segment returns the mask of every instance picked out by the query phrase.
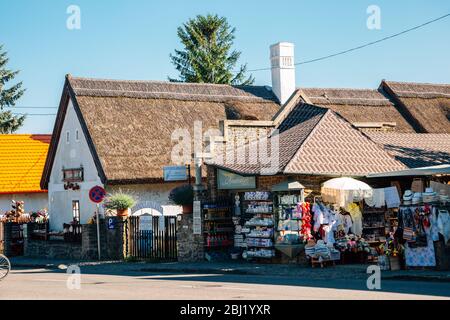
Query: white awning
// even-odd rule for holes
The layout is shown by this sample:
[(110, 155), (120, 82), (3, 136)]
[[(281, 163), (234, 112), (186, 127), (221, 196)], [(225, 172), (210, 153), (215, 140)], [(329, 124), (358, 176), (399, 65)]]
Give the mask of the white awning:
[(368, 174), (366, 178), (378, 178), (389, 177), (412, 176), (427, 176), (446, 175), (450, 175), (450, 163), (441, 165), (425, 167), (410, 169), (395, 171), (382, 173)]

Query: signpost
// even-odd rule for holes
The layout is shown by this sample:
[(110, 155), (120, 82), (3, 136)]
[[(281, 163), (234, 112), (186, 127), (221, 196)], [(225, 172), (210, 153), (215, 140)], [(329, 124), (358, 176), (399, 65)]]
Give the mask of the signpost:
[(100, 186), (95, 186), (89, 190), (89, 197), (92, 202), (96, 203), (97, 208), (96, 209), (96, 213), (97, 233), (98, 253), (98, 258), (100, 261), (101, 257), (100, 234), (99, 219), (99, 205), (104, 199), (106, 195), (106, 192), (104, 188)]

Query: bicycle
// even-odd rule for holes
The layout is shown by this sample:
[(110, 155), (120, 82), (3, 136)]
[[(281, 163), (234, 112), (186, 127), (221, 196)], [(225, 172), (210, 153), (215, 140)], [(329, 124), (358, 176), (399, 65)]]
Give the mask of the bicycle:
[(11, 269), (11, 265), (9, 259), (5, 256), (1, 254), (0, 255), (0, 281), (6, 277), (9, 273)]

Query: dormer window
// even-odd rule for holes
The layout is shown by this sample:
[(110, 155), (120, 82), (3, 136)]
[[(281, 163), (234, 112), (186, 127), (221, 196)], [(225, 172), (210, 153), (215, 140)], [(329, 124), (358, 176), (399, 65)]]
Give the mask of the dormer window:
[(63, 181), (66, 182), (82, 182), (84, 179), (84, 172), (83, 167), (78, 168), (64, 169), (63, 170)]

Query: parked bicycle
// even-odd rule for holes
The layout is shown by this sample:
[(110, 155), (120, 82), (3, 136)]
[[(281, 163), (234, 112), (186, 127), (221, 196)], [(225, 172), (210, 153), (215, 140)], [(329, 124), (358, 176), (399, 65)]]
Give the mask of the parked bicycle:
[(5, 256), (1, 254), (0, 255), (0, 280), (4, 279), (7, 276), (11, 269), (11, 265), (9, 259)]

